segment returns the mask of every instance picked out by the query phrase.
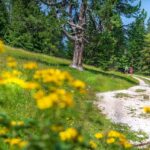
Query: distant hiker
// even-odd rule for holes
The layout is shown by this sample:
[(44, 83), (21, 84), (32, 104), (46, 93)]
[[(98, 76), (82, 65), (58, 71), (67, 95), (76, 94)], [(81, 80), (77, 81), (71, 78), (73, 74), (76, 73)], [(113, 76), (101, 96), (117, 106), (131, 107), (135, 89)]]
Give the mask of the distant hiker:
[(126, 74), (129, 72), (129, 68), (126, 64), (125, 69), (126, 70), (124, 70)]
[(133, 74), (134, 71), (132, 65), (129, 69), (129, 73), (132, 74)]

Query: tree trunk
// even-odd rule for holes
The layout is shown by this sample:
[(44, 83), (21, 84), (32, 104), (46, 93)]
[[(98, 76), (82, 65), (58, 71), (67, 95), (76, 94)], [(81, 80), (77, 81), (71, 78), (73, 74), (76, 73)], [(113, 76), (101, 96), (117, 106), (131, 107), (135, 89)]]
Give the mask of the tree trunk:
[[(86, 3), (82, 3), (80, 10), (78, 23), (77, 25), (73, 25), (71, 21), (70, 23), (72, 26), (73, 31), (76, 31), (75, 37), (74, 40), (75, 38), (74, 45), (74, 52), (72, 65), (71, 65), (72, 67), (77, 69), (81, 71), (83, 70), (83, 66), (82, 62), (83, 56), (84, 45), (85, 39), (84, 40), (85, 35), (84, 31), (85, 32), (84, 28), (86, 16), (86, 11), (87, 7)], [(73, 28), (76, 27), (76, 29)]]
[(72, 67), (77, 69), (81, 71), (83, 70), (82, 60), (83, 58), (83, 53), (84, 45), (84, 41), (80, 42), (79, 41), (75, 41), (74, 46), (74, 51), (73, 60), (71, 66)]

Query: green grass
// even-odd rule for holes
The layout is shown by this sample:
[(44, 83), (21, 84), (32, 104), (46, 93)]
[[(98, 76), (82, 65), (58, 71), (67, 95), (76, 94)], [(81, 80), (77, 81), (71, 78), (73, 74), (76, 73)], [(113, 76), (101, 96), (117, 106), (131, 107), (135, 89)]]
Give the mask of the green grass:
[(6, 47), (7, 53), (6, 52), (5, 57), (8, 56), (12, 56), (16, 58), (20, 63), (20, 64), (24, 63), (29, 60), (31, 61), (35, 61), (39, 64), (41, 68), (49, 67), (54, 68), (56, 68), (70, 72), (73, 76), (86, 82), (89, 87), (90, 88), (95, 91), (103, 92), (106, 91), (110, 91), (114, 90), (125, 89), (139, 83), (136, 80), (131, 77), (118, 72), (114, 72), (110, 71), (111, 72), (105, 72), (98, 68), (91, 66), (84, 65), (85, 70), (82, 72), (80, 72), (76, 70), (69, 67), (70, 61), (65, 59), (49, 56), (46, 55), (33, 53), (19, 49), (16, 50), (16, 49), (8, 47)]
[[(97, 91), (100, 92), (116, 90), (125, 89), (138, 84), (136, 80), (129, 76), (122, 74), (118, 72), (105, 72), (98, 68), (91, 66), (84, 65), (85, 70), (82, 72), (76, 70), (69, 67), (70, 61), (68, 60), (40, 54), (33, 53), (19, 49), (9, 48), (11, 47), (6, 47), (6, 52), (0, 56), (0, 68), (1, 70), (5, 69), (3, 63), (5, 61), (6, 57), (11, 56), (16, 58), (18, 62), (18, 68), (23, 71), (24, 71), (20, 66), (28, 61), (36, 61), (40, 68), (56, 68), (67, 71), (71, 74), (76, 78), (81, 80), (85, 82), (87, 86), (88, 91), (88, 95), (75, 94), (75, 99), (79, 106), (80, 107), (76, 108), (78, 119), (74, 119), (72, 118), (68, 120), (68, 124), (72, 124), (73, 126), (80, 127), (84, 127), (84, 133), (89, 135), (92, 137), (95, 132), (102, 131), (106, 131), (110, 129), (114, 129), (123, 133), (130, 139), (134, 140), (138, 140), (135, 133), (131, 132), (128, 127), (122, 127), (122, 125), (118, 125), (112, 124), (109, 120), (105, 118), (93, 103), (96, 99), (95, 95)], [(29, 117), (32, 118), (42, 118), (42, 115), (37, 112), (35, 106), (34, 102), (31, 98), (30, 92), (26, 92), (15, 86), (5, 86), (0, 88), (0, 111), (5, 113), (15, 120), (17, 119), (21, 120)]]

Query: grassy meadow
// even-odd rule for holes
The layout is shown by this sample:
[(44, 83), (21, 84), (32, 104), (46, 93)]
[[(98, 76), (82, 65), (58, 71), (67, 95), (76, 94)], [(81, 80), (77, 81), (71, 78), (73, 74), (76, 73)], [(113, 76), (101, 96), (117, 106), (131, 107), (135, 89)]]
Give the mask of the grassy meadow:
[[(15, 68), (23, 73), (23, 78), (31, 77), (32, 71), (25, 70), (22, 66), (29, 61), (36, 62), (38, 65), (38, 69), (44, 69), (49, 68), (58, 69), (69, 72), (74, 78), (83, 81), (86, 85), (86, 95), (79, 92), (76, 92), (68, 87), (67, 85), (64, 85), (64, 88), (68, 90), (74, 94), (75, 106), (73, 110), (70, 109), (66, 111), (58, 112), (58, 118), (55, 120), (62, 120), (63, 124), (65, 124), (65, 127), (74, 127), (80, 129), (82, 128), (82, 134), (85, 135), (85, 138), (88, 142), (90, 139), (94, 140), (94, 134), (98, 132), (106, 132), (110, 130), (115, 130), (122, 133), (130, 140), (139, 140), (136, 133), (131, 132), (129, 128), (125, 126), (121, 125), (117, 125), (110, 122), (110, 120), (106, 119), (104, 115), (96, 108), (93, 103), (96, 99), (96, 93), (99, 92), (109, 91), (121, 89), (126, 89), (139, 83), (130, 76), (128, 76), (118, 72), (110, 71), (106, 72), (98, 68), (91, 66), (84, 65), (85, 70), (81, 72), (78, 71), (69, 67), (70, 61), (65, 59), (33, 53), (19, 49), (9, 47), (5, 45), (5, 53), (0, 55), (0, 68), (1, 72), (10, 70), (10, 68), (7, 68), (5, 62), (8, 57), (13, 57), (17, 62), (17, 67)], [(42, 124), (45, 118), (53, 114), (46, 111), (47, 115), (43, 115), (42, 111), (38, 110), (34, 101), (31, 95), (36, 91), (30, 90), (26, 91), (15, 85), (5, 85), (0, 87), (0, 112), (10, 117), (10, 119), (15, 121), (20, 120), (37, 120)], [(106, 144), (100, 144), (99, 142), (99, 147), (94, 149), (99, 149), (103, 150), (110, 149)], [(39, 133), (38, 134), (39, 128), (35, 129), (28, 129), (36, 137)], [(6, 144), (1, 144), (1, 150), (8, 150), (11, 148)], [(27, 138), (21, 130), (20, 135), (23, 138)], [(88, 148), (75, 147), (71, 149), (86, 149)], [(57, 115), (50, 118), (54, 120)], [(62, 149), (70, 149), (70, 147), (65, 147)], [(124, 149), (121, 146), (120, 149)], [(118, 148), (113, 147), (117, 150)]]

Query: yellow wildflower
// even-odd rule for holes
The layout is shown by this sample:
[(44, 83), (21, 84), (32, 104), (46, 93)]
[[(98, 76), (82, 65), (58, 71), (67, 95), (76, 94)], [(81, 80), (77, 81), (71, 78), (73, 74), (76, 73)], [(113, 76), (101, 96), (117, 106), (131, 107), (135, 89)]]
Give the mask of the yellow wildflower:
[(17, 66), (17, 62), (16, 62), (15, 58), (11, 57), (8, 57), (7, 60), (7, 66), (13, 68)]
[(89, 143), (89, 144), (92, 149), (96, 149), (97, 147), (97, 145), (92, 139)]
[(7, 56), (7, 60), (6, 58), (7, 62), (15, 61), (15, 58), (9, 56), (8, 58)]
[(150, 113), (150, 106), (145, 106), (143, 109), (145, 113)]
[(37, 83), (33, 82), (26, 82), (22, 87), (26, 89), (32, 90), (30, 89), (36, 89), (40, 87), (41, 86)]
[(41, 109), (47, 109), (52, 107), (57, 106), (61, 108), (70, 107), (73, 105), (73, 98), (71, 94), (67, 92), (63, 89), (58, 89), (56, 90), (55, 90), (49, 94), (47, 95), (45, 95), (45, 92), (41, 90), (39, 91), (35, 94), (34, 95), (33, 97), (35, 98), (37, 105), (38, 108)]
[(5, 71), (5, 72), (2, 73), (2, 78), (5, 78), (3, 79), (9, 78), (7, 79), (14, 77), (12, 73), (10, 72)]
[(20, 143), (21, 141), (21, 139), (19, 138), (12, 138), (10, 139), (6, 139), (5, 142), (10, 144), (12, 147), (12, 145), (16, 145)]
[(106, 140), (107, 144), (111, 144), (115, 142), (115, 139), (113, 138), (109, 138)]
[(85, 83), (79, 80), (75, 80), (72, 84), (75, 88), (80, 89), (84, 89), (85, 87)]
[(45, 92), (43, 90), (40, 90), (36, 93), (35, 93), (33, 97), (37, 100), (43, 98), (45, 96)]
[(28, 142), (26, 141), (22, 141), (17, 145), (21, 148), (23, 148), (27, 146), (28, 144)]
[(37, 99), (36, 103), (37, 101), (37, 107), (40, 109), (46, 109), (50, 108), (55, 105), (56, 102), (57, 104), (58, 100), (58, 95), (54, 93), (50, 94), (49, 95), (44, 97), (40, 99)]
[(132, 144), (125, 139), (120, 139), (120, 141), (121, 145), (122, 145), (126, 148), (131, 148), (132, 146)]
[(2, 73), (2, 77), (5, 78), (11, 78), (16, 77), (22, 74), (21, 73), (21, 72), (17, 70), (13, 70), (12, 72), (8, 72), (6, 71)]
[(108, 133), (108, 137), (112, 137), (121, 138), (125, 138), (124, 135), (116, 131), (112, 130)]
[(125, 138), (121, 138), (119, 139), (121, 144), (122, 145), (126, 148), (131, 148), (132, 146), (132, 144)]
[(22, 121), (12, 121), (11, 124), (11, 126), (23, 126), (24, 124), (24, 122)]
[(0, 85), (2, 85), (6, 83), (5, 79), (4, 79), (0, 77)]
[(15, 62), (9, 62), (8, 61), (7, 66), (13, 68), (17, 66), (17, 62), (13, 61)]
[(73, 96), (69, 93), (67, 92), (63, 89), (57, 89), (56, 92), (58, 95), (60, 100), (58, 104), (61, 108), (69, 107), (73, 106)]
[(0, 131), (0, 135), (5, 135), (8, 131), (8, 129), (6, 128), (1, 128)]
[(2, 41), (0, 41), (0, 53), (4, 52), (4, 45)]
[(12, 146), (14, 146), (15, 145), (20, 147), (21, 148), (25, 147), (28, 143), (28, 142), (23, 140), (19, 138), (9, 138), (4, 141)]
[(78, 133), (76, 129), (74, 128), (68, 128), (68, 129), (59, 133), (60, 138), (62, 141), (75, 140), (78, 138)]
[(98, 140), (99, 139), (103, 138), (103, 134), (101, 133), (96, 133), (95, 136)]
[(39, 68), (38, 67), (38, 66), (36, 62), (29, 62), (23, 65), (24, 69), (29, 69), (30, 70)]
[(12, 73), (13, 76), (16, 77), (21, 75), (22, 73), (21, 72), (17, 70), (13, 70)]
[(78, 142), (82, 143), (83, 141), (83, 136), (79, 135), (77, 139), (78, 141)]
[(16, 77), (20, 74), (21, 74), (19, 71), (15, 70), (12, 72), (3, 72), (2, 74), (2, 78), (0, 80), (0, 84), (14, 83), (18, 85), (23, 86), (25, 85), (25, 81), (18, 78)]
[(126, 142), (123, 144), (125, 148), (131, 148), (132, 146), (132, 144), (128, 142)]
[(43, 69), (45, 70), (40, 70), (36, 71), (34, 75), (34, 79), (36, 79), (40, 80), (45, 83), (53, 83), (59, 86), (60, 85), (61, 85), (66, 81), (72, 82), (70, 81), (72, 81), (72, 77), (67, 73), (63, 71), (61, 71), (57, 69)]

